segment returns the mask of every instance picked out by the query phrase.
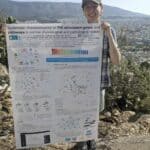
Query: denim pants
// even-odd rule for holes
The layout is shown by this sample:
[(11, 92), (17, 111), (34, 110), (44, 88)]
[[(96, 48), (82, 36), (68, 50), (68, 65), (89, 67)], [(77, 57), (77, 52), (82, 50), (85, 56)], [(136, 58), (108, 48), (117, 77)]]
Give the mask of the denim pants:
[(105, 89), (102, 89), (100, 93), (100, 104), (99, 108), (100, 106), (99, 110), (100, 112), (104, 110), (105, 106)]

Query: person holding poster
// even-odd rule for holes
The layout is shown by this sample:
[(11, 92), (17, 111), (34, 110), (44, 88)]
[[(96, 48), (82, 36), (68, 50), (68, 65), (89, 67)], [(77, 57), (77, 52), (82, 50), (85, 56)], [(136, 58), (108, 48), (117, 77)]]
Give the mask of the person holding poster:
[[(101, 22), (101, 17), (103, 13), (103, 6), (101, 0), (82, 0), (82, 6), (83, 12), (86, 18), (88, 23), (101, 23), (101, 26), (104, 34), (103, 35), (103, 43), (102, 60), (102, 64), (101, 87), (101, 95), (100, 110), (101, 112), (104, 108), (104, 103), (105, 89), (110, 86), (110, 82), (109, 67), (109, 58), (111, 62), (116, 65), (120, 63), (121, 59), (121, 55), (117, 44), (115, 31), (111, 28), (111, 25), (107, 22)], [(94, 140), (89, 140), (91, 141), (83, 142), (79, 142), (75, 145), (74, 149), (77, 150), (95, 150), (96, 148), (96, 144)]]

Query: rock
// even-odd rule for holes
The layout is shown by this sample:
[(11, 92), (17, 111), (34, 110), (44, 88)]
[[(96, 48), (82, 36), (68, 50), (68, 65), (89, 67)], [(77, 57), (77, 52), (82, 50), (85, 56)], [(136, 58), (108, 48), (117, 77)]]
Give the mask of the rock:
[(0, 105), (0, 111), (1, 111), (3, 106), (2, 105), (1, 103)]
[(138, 122), (140, 126), (140, 133), (149, 134), (150, 134), (150, 114), (146, 114), (148, 115), (143, 115), (137, 120), (137, 124)]
[(111, 113), (109, 112), (105, 112), (104, 115), (106, 117), (111, 117)]
[(150, 128), (150, 114), (146, 114), (148, 115), (142, 115), (137, 121), (137, 122), (146, 126), (149, 126)]
[(131, 111), (124, 111), (124, 113), (123, 111), (121, 115), (122, 121), (122, 122), (126, 122), (129, 121), (130, 117), (134, 116), (135, 114), (135, 112)]
[(122, 114), (122, 116), (125, 116), (129, 118), (130, 117), (135, 115), (136, 113), (133, 111), (123, 111)]
[(0, 65), (0, 75), (3, 76), (8, 76), (8, 72), (5, 66), (1, 64)]
[(99, 144), (97, 147), (98, 150), (110, 150), (112, 149), (108, 146), (106, 145), (108, 144)]
[(6, 117), (7, 117), (7, 113), (3, 111), (0, 111), (0, 120)]
[(115, 109), (112, 110), (112, 115), (115, 116), (120, 116), (121, 112), (120, 114), (119, 110)]

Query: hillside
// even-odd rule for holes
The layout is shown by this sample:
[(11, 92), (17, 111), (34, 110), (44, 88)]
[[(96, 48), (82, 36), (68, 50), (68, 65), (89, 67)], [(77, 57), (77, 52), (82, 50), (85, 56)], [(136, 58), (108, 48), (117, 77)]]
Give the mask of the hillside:
[[(0, 13), (2, 13), (9, 16), (14, 16), (19, 20), (29, 20), (48, 21), (55, 21), (56, 19), (69, 18), (81, 18), (83, 17), (82, 12), (81, 5), (77, 3), (70, 3), (64, 2), (60, 3), (52, 2), (17, 2), (9, 0), (0, 0)], [(118, 8), (104, 5), (104, 17), (139, 17), (144, 16), (144, 15), (137, 13), (135, 13)]]

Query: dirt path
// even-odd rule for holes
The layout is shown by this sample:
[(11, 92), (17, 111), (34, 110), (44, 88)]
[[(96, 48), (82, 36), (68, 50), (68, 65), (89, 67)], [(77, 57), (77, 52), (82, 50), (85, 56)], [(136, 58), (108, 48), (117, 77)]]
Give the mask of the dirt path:
[(150, 150), (150, 136), (133, 136), (129, 137), (119, 137), (118, 139), (110, 140), (105, 139), (103, 142), (100, 138), (97, 142), (97, 150)]

